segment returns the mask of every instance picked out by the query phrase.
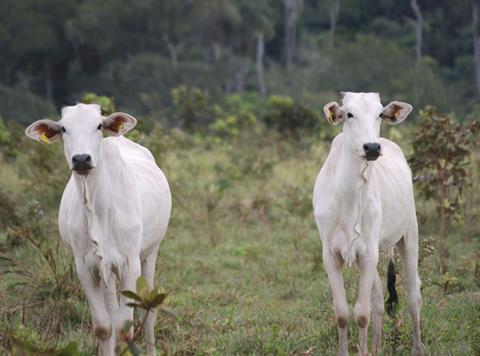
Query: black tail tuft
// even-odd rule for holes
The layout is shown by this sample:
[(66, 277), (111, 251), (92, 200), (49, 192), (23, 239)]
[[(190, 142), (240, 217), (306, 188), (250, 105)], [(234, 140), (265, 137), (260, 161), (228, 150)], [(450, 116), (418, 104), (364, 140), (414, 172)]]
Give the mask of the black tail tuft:
[(386, 311), (390, 316), (394, 316), (398, 302), (398, 297), (396, 289), (396, 276), (394, 260), (390, 259), (388, 264), (387, 277), (387, 288), (389, 295), (389, 297), (386, 302)]

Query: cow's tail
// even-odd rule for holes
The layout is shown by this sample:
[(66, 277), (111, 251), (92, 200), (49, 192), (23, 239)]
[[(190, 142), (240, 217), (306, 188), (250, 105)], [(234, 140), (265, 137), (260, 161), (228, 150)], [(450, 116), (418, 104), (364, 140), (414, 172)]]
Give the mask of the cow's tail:
[(398, 302), (398, 297), (396, 289), (396, 276), (394, 256), (394, 252), (393, 247), (389, 252), (389, 259), (387, 273), (387, 288), (389, 296), (386, 302), (386, 311), (390, 316), (394, 316)]

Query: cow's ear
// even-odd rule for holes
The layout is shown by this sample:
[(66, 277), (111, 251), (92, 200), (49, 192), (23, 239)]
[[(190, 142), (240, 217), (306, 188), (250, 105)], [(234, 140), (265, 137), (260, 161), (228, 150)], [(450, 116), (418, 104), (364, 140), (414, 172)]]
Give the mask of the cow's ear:
[(26, 136), (34, 140), (45, 143), (49, 144), (57, 140), (61, 135), (61, 126), (57, 122), (50, 120), (46, 119), (42, 119), (35, 122), (26, 128), (25, 132)]
[(403, 121), (409, 115), (413, 108), (410, 104), (403, 102), (393, 101), (386, 106), (385, 106), (383, 110), (381, 115), (382, 119), (391, 124), (397, 124)]
[(114, 136), (119, 136), (124, 134), (131, 130), (135, 126), (137, 122), (135, 118), (128, 114), (120, 112), (115, 112), (110, 115), (104, 120), (103, 125), (104, 130), (110, 134)]
[(330, 124), (335, 125), (343, 121), (344, 119), (344, 113), (336, 102), (329, 102), (331, 103), (326, 104), (323, 109), (326, 116), (327, 120)]

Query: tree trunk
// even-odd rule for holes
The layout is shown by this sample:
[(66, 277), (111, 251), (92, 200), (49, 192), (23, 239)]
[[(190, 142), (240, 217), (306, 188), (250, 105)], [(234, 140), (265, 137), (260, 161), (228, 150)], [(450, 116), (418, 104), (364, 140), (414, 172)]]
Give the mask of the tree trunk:
[(438, 248), (439, 254), (440, 272), (442, 275), (446, 273), (445, 258), (445, 218), (446, 220), (445, 212), (445, 208), (446, 192), (444, 172), (442, 167), (439, 168), (440, 192), (439, 201), (440, 205), (439, 214), (440, 221), (439, 222), (439, 233)]
[(264, 58), (265, 46), (264, 36), (263, 32), (256, 32), (255, 36), (257, 40), (256, 53), (256, 66), (258, 82), (259, 89), (262, 99), (266, 99), (266, 90), (264, 78), (263, 59)]
[(163, 38), (169, 51), (172, 65), (175, 67), (178, 65), (178, 57), (185, 44), (185, 42), (180, 42), (176, 44), (170, 41), (169, 35), (165, 34), (164, 33)]
[(221, 59), (222, 55), (222, 49), (220, 45), (216, 42), (215, 41), (212, 45), (213, 51), (213, 57), (215, 61), (217, 61)]
[(474, 0), (472, 4), (473, 8), (472, 7), (473, 17), (473, 28), (474, 52), (476, 80), (477, 95), (480, 96), (480, 37), (479, 39), (480, 31), (480, 1)]
[(416, 41), (415, 48), (416, 58), (417, 62), (421, 61), (422, 57), (423, 30), (423, 17), (420, 8), (419, 8), (417, 0), (411, 0), (411, 7), (415, 15), (415, 20), (414, 24), (415, 28), (415, 35)]
[(422, 94), (421, 82), (422, 60), (423, 27), (423, 17), (420, 8), (419, 8), (417, 0), (411, 0), (410, 4), (413, 11), (415, 15), (415, 21), (414, 19), (413, 24), (415, 31), (415, 55), (416, 59), (415, 64), (415, 69), (416, 73), (414, 81), (414, 88), (415, 106), (419, 106), (423, 92)]
[(234, 66), (234, 82), (235, 92), (241, 92), (244, 90), (245, 82), (246, 76), (247, 78), (249, 64), (248, 59), (240, 56), (233, 61), (237, 63)]
[(296, 32), (298, 20), (303, 7), (303, 0), (284, 0), (285, 12), (285, 36), (286, 48), (285, 46), (286, 54), (286, 66), (288, 67), (292, 65), (293, 61), (296, 42)]
[(340, 9), (340, 0), (330, 0), (329, 2), (330, 4), (329, 9), (330, 31), (330, 44), (332, 48), (334, 45), (334, 41), (337, 21)]

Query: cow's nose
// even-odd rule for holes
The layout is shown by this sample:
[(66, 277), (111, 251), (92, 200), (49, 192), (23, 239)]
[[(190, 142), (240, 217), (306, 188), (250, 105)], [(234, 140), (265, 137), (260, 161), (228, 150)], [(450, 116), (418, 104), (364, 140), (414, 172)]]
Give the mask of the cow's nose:
[(375, 160), (380, 156), (381, 152), (381, 145), (378, 143), (365, 143), (363, 146), (365, 154), (365, 158), (370, 161), (374, 161)]
[(73, 170), (80, 174), (85, 174), (87, 173), (93, 168), (91, 156), (88, 154), (77, 154), (72, 157), (72, 160)]

